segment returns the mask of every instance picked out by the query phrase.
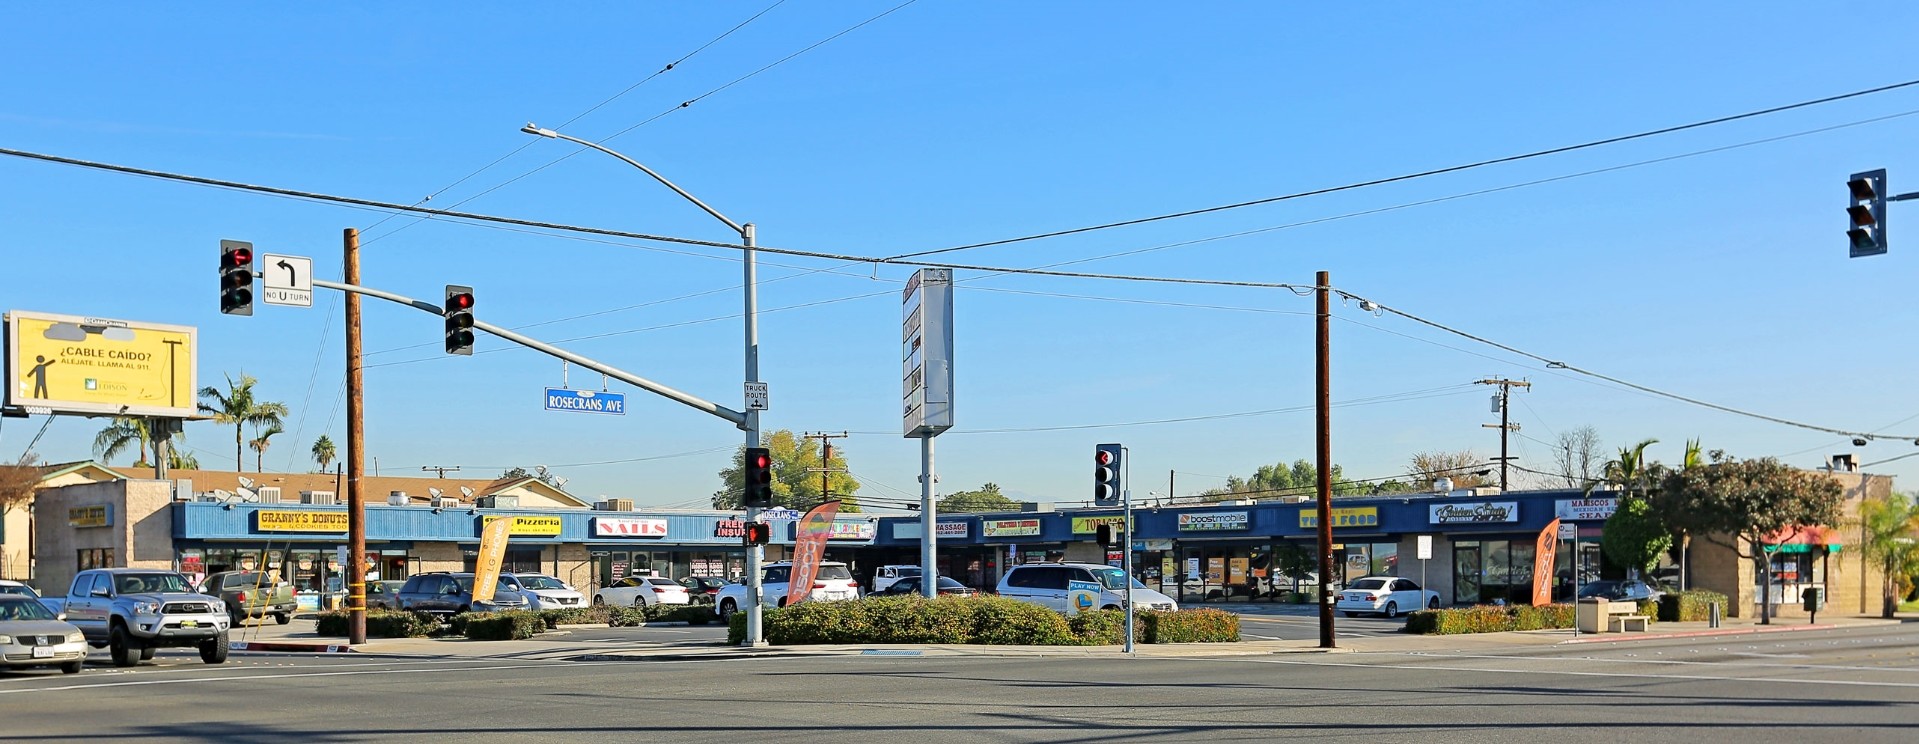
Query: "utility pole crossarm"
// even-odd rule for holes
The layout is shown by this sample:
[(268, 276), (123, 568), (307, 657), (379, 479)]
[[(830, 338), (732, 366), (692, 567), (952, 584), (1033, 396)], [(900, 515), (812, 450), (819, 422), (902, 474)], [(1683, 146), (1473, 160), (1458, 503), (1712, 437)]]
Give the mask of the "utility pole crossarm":
[[(501, 338), (604, 374), (724, 419), (741, 428), (745, 427), (746, 415), (692, 395), (597, 361), (536, 340), (492, 324), (476, 320), (473, 327)], [(370, 296), (391, 301), (440, 316), (444, 315), (444, 309), (433, 304), (392, 293), (356, 285), (317, 279), (312, 282), (314, 286)]]

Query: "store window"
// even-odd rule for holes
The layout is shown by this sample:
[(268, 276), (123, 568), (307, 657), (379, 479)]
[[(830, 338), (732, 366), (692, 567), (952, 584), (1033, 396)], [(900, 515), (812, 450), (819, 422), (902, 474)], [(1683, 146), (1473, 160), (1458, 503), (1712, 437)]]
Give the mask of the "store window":
[(114, 567), (114, 551), (109, 548), (94, 548), (77, 550), (77, 570), (85, 570), (95, 568), (105, 568)]
[(1530, 603), (1535, 548), (1530, 540), (1463, 540), (1454, 542), (1454, 602), (1459, 604)]

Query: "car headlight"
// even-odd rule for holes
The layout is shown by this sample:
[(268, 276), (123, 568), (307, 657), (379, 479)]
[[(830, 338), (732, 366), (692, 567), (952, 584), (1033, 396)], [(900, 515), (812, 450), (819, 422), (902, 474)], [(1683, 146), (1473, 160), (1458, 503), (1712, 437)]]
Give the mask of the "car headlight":
[(4, 635), (0, 635), (0, 645), (12, 645), (13, 640), (10, 636)]
[(156, 602), (134, 602), (133, 607), (134, 613), (140, 615), (149, 615), (158, 614), (160, 605)]
[(84, 633), (77, 632), (66, 635), (66, 641), (70, 643), (85, 643), (85, 638)]

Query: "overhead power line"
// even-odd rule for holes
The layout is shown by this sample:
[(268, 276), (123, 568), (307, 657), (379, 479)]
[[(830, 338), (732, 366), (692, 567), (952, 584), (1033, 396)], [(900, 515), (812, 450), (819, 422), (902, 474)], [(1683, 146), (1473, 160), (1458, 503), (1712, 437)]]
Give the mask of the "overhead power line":
[(888, 259), (905, 259), (1091, 232), (1219, 212), (1423, 178), (1598, 147), (1716, 125), (1881, 93), (1919, 85), (1919, 79), (1760, 110), (1592, 141), (1423, 171), (1229, 204), (1018, 237), (894, 255)]

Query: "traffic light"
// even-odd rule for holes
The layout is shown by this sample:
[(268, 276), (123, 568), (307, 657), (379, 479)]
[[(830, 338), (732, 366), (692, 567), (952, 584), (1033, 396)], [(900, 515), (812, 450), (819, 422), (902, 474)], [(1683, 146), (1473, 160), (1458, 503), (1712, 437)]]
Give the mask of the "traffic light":
[(743, 534), (743, 543), (748, 546), (765, 545), (770, 542), (771, 532), (771, 525), (763, 522), (748, 522), (745, 526), (745, 530)]
[(447, 354), (471, 355), (474, 341), (474, 319), (472, 310), (474, 303), (472, 288), (458, 285), (446, 285), (444, 310), (445, 326), (445, 350)]
[(750, 447), (745, 450), (744, 465), (744, 485), (743, 504), (747, 507), (767, 508), (774, 505), (773, 479), (773, 461), (769, 449), (762, 447)]
[(1097, 542), (1102, 546), (1111, 548), (1120, 543), (1118, 531), (1114, 524), (1102, 523), (1096, 526)]
[(1885, 168), (1851, 175), (1848, 183), (1852, 203), (1847, 209), (1850, 219), (1850, 228), (1847, 233), (1850, 243), (1850, 257), (1860, 257), (1884, 254), (1888, 249), (1886, 229), (1886, 211), (1887, 193)]
[(1122, 473), (1122, 459), (1123, 449), (1121, 444), (1101, 444), (1096, 446), (1095, 493), (1095, 504), (1101, 506), (1115, 506), (1120, 504), (1123, 492)]
[(249, 316), (253, 314), (253, 266), (254, 258), (251, 244), (246, 242), (221, 240), (220, 282), (220, 305), (222, 313)]

